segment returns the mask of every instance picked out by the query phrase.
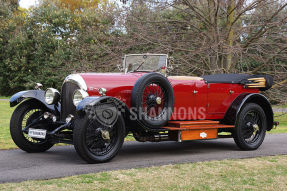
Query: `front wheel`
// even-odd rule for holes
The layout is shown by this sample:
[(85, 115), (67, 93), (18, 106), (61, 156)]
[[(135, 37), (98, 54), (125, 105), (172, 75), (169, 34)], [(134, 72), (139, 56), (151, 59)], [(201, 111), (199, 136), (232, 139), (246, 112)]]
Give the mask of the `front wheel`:
[(240, 149), (245, 150), (254, 150), (258, 148), (262, 143), (265, 137), (267, 126), (266, 116), (264, 111), (258, 104), (252, 103), (247, 103), (243, 108), (239, 114), (236, 123), (233, 135), (235, 142)]
[(73, 140), (75, 149), (81, 158), (85, 160), (88, 163), (99, 163), (106, 162), (114, 158), (122, 146), (124, 141), (125, 135), (125, 128), (124, 119), (120, 115), (116, 122), (113, 126), (108, 127), (104, 126), (95, 119), (89, 119), (87, 116), (82, 118), (75, 120), (74, 133)]
[[(39, 152), (43, 152), (51, 148), (54, 144), (49, 141), (50, 140), (44, 139), (37, 139), (29, 137), (27, 133), (23, 132), (23, 129), (30, 124), (36, 120), (46, 111), (44, 107), (43, 107), (38, 103), (33, 101), (33, 100), (31, 101), (26, 101), (20, 104), (15, 110), (12, 115), (10, 123), (10, 133), (13, 140), (16, 145), (21, 149), (25, 151), (30, 153)], [(47, 128), (39, 124), (38, 126), (43, 129)]]

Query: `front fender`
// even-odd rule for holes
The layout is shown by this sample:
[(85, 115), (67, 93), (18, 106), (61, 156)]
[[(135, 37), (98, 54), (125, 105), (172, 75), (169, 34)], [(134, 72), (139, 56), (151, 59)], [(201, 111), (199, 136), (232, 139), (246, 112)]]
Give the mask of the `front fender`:
[(11, 97), (9, 101), (10, 103), (10, 107), (14, 107), (15, 106), (21, 102), (26, 99), (34, 99), (40, 102), (44, 105), (50, 110), (55, 112), (60, 111), (60, 104), (57, 105), (59, 106), (51, 105), (46, 104), (44, 96), (45, 95), (45, 91), (41, 90), (28, 90), (26, 91), (22, 91), (15, 94)]
[(267, 98), (263, 95), (258, 93), (242, 93), (244, 94), (240, 94), (232, 103), (226, 112), (223, 120), (222, 123), (234, 125), (239, 114), (241, 110), (246, 103), (255, 103), (261, 106), (265, 113), (267, 120), (267, 129), (268, 131), (272, 129), (274, 124), (274, 116), (271, 104), (270, 103)]
[(94, 106), (98, 103), (103, 103), (108, 101), (111, 102), (115, 103), (116, 106), (119, 111), (123, 113), (129, 110), (127, 105), (125, 103), (118, 99), (113, 97), (107, 96), (90, 96), (85, 98), (77, 105), (76, 110), (79, 114), (81, 114), (85, 113), (86, 108), (90, 106)]
[(127, 105), (120, 100), (116, 98), (107, 96), (90, 96), (92, 97), (87, 97), (85, 98), (77, 105), (76, 110), (78, 115), (81, 116), (88, 115), (88, 118), (98, 119), (96, 120), (103, 125), (108, 126), (112, 126), (116, 121), (119, 115), (123, 116), (125, 119), (126, 115), (126, 112), (128, 112), (128, 109)]

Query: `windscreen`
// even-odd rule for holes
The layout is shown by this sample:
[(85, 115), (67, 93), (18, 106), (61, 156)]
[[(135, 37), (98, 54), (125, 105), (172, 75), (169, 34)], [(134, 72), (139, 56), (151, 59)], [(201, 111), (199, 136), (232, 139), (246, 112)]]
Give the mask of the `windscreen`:
[(166, 67), (167, 55), (127, 55), (125, 58), (125, 67), (126, 67), (128, 72), (143, 71), (159, 71), (161, 68)]

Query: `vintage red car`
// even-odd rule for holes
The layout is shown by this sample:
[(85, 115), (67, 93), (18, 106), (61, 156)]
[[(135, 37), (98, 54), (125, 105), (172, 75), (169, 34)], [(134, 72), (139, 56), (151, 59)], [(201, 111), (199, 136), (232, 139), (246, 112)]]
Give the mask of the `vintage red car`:
[(120, 68), (121, 73), (86, 73), (72, 74), (66, 77), (62, 86), (61, 93), (53, 88), (49, 88), (44, 92), (38, 83), (36, 90), (22, 91), (12, 96), (10, 100), (11, 107), (18, 105), (12, 116), (10, 126), (11, 135), (18, 148), (28, 152), (43, 152), (49, 149), (56, 143), (64, 143), (73, 144), (78, 154), (89, 163), (105, 162), (111, 159), (117, 154), (123, 143), (126, 136), (131, 132), (137, 141), (149, 141), (153, 142), (166, 141), (182, 141), (204, 139), (213, 139), (226, 136), (233, 137), (238, 147), (244, 150), (250, 150), (257, 149), (263, 142), (266, 131), (271, 130), (276, 123), (273, 119), (273, 113), (271, 105), (265, 96), (258, 92), (268, 90), (272, 85), (273, 77), (266, 75), (232, 74), (221, 74), (198, 77), (184, 76), (168, 76), (172, 66), (167, 54), (131, 54), (124, 57), (123, 64)]

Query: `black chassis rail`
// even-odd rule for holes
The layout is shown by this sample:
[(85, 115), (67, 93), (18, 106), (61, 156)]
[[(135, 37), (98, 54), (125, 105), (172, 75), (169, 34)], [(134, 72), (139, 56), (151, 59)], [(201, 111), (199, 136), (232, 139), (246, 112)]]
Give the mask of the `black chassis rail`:
[(73, 120), (72, 120), (68, 122), (58, 121), (54, 121), (53, 122), (52, 117), (46, 119), (44, 118), (44, 114), (43, 114), (34, 120), (22, 130), (24, 133), (28, 134), (28, 132), (29, 128), (33, 128), (37, 129), (38, 125), (43, 124), (50, 127), (51, 128), (47, 129), (47, 139), (51, 140), (54, 143), (61, 143), (72, 144), (73, 142)]

